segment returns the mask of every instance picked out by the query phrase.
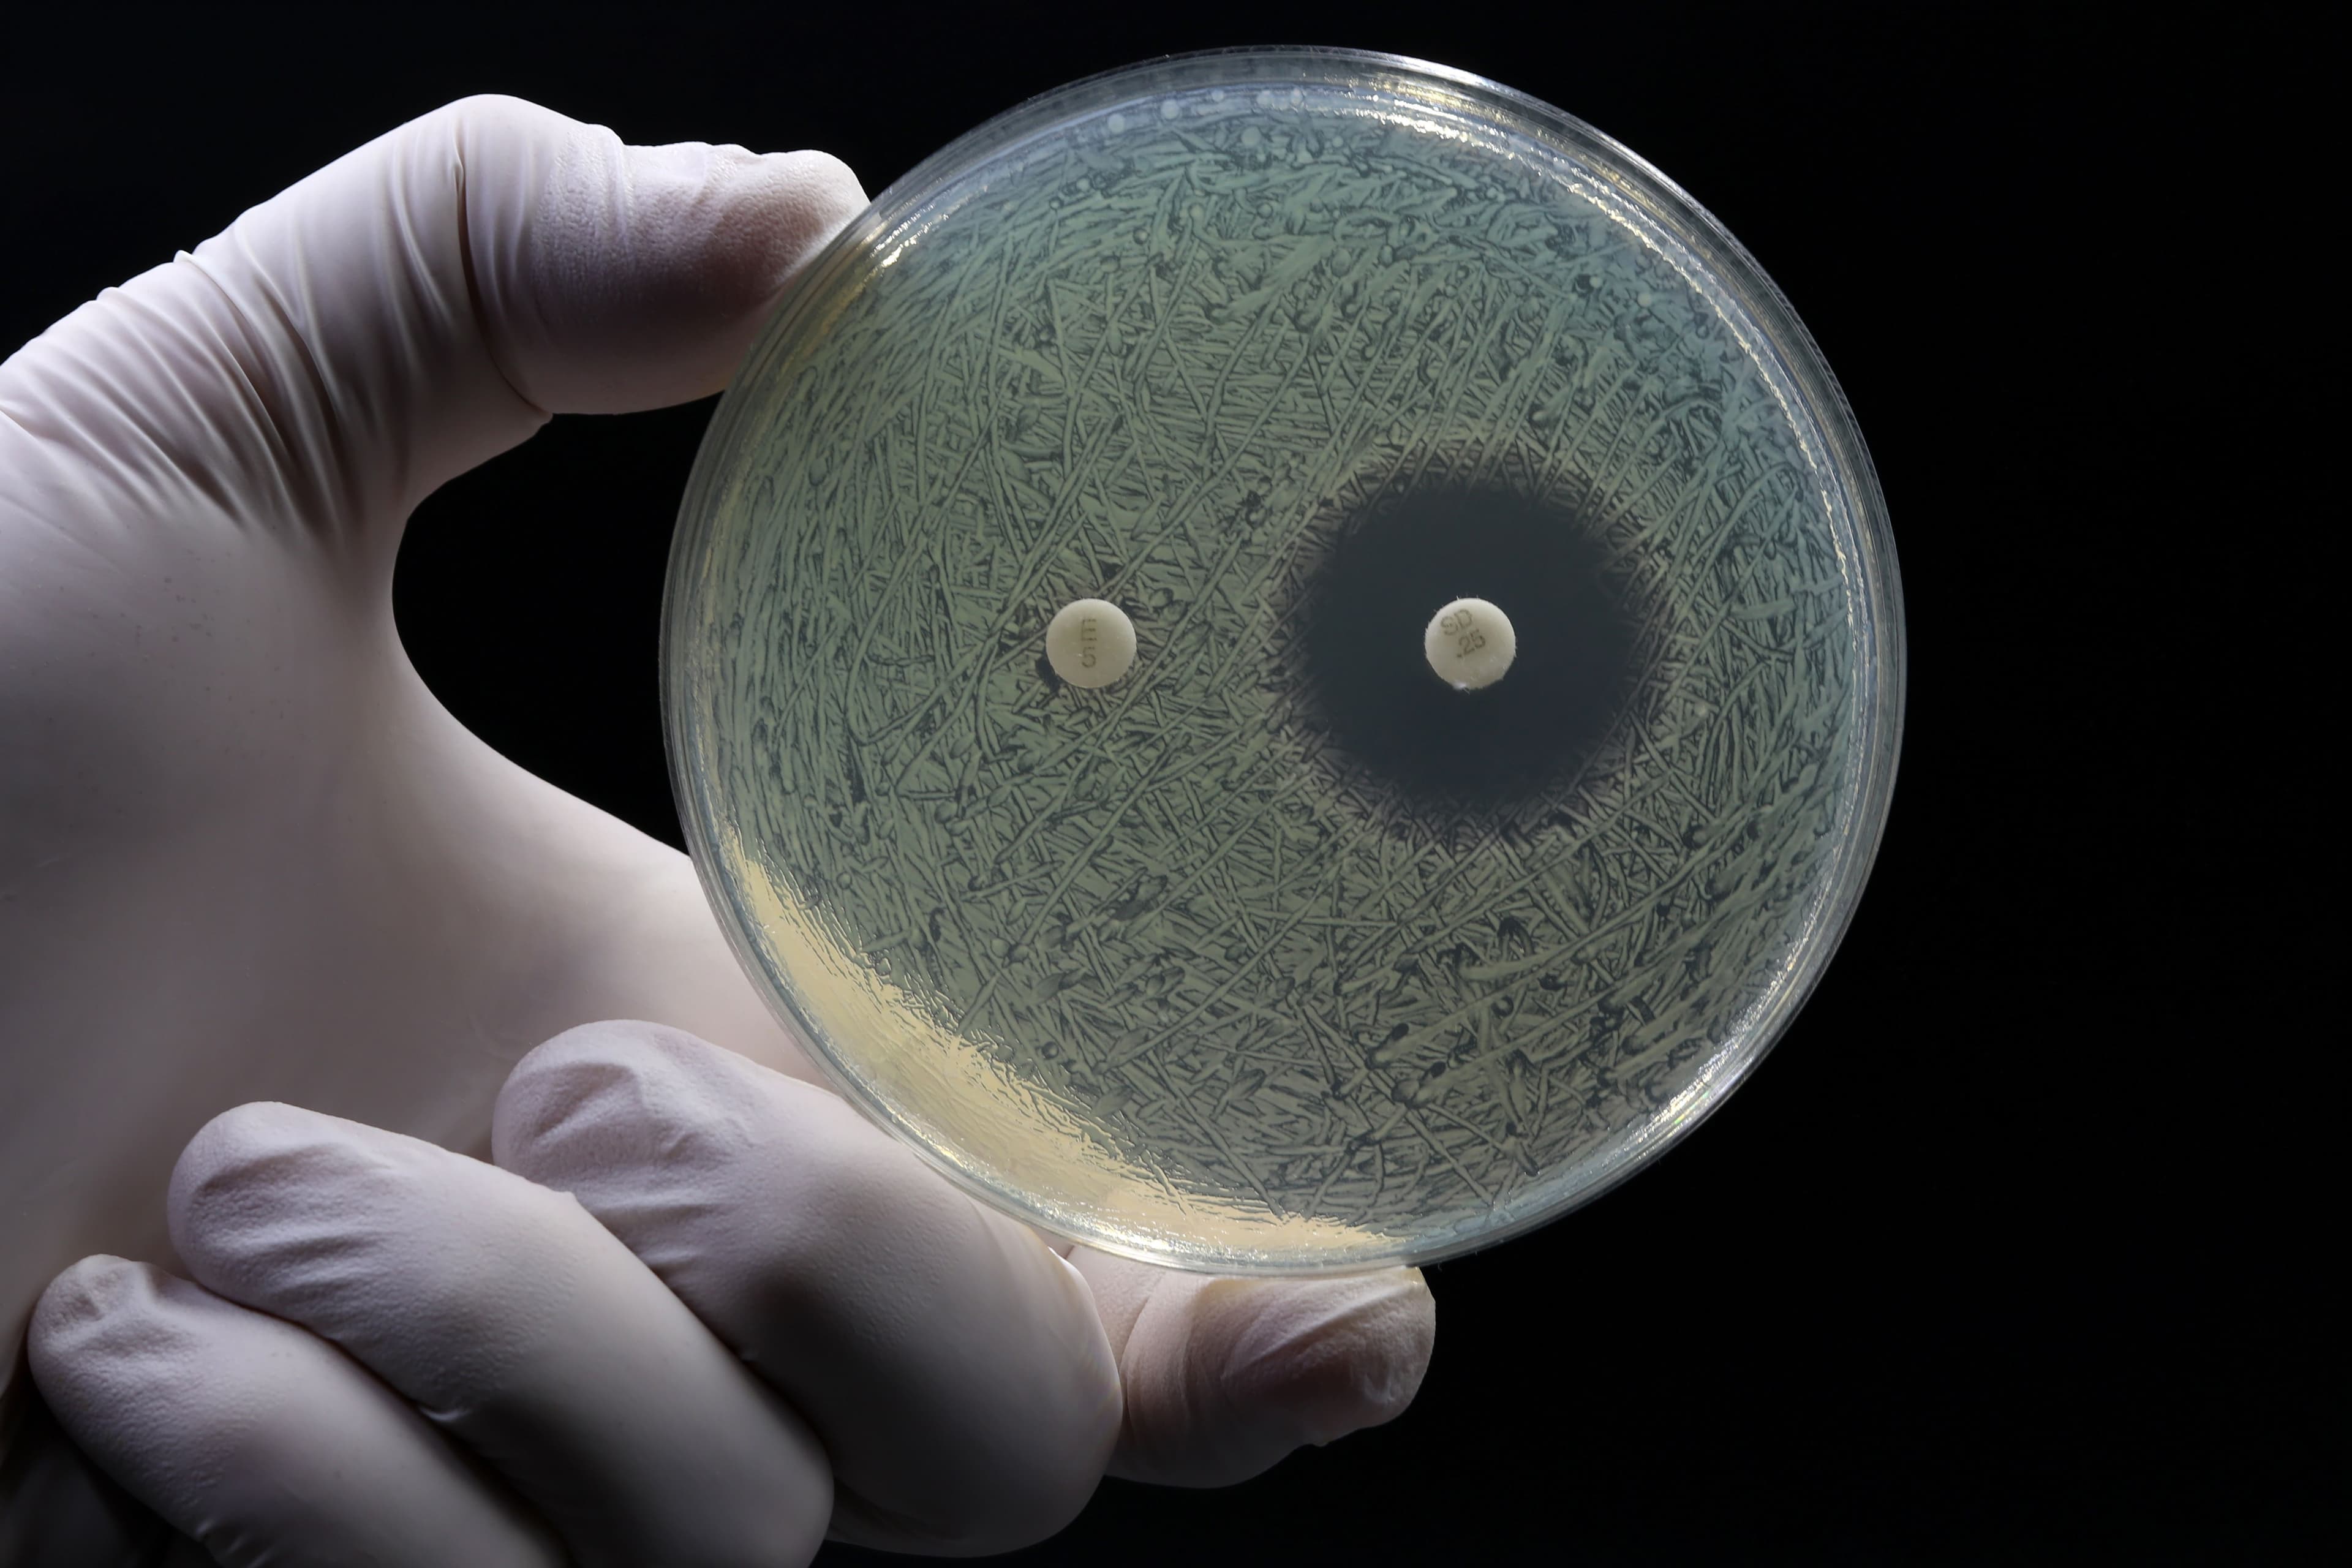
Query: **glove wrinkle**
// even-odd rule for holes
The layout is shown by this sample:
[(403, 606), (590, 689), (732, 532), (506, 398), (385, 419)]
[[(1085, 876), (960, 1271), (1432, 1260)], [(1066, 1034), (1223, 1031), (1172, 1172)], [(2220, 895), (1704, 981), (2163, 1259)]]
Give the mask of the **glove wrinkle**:
[[(243, 423), (269, 445), (264, 458), (243, 467), (275, 490), (258, 509), (250, 484), (241, 496), (220, 495), (222, 514), (247, 526), (265, 519), (301, 522), (307, 531), (331, 540), (362, 531), (368, 502), (353, 478), (363, 470), (322, 368), (287, 306), (248, 254), (240, 258), (257, 278), (250, 302), (240, 300), (200, 255), (182, 251), (173, 263), (203, 282), (240, 330), (222, 336), (218, 358), (249, 395), (254, 411)], [(188, 477), (201, 487), (215, 481), (213, 474), (194, 467)], [(232, 227), (220, 243), (242, 250), (241, 237)], [(268, 323), (256, 320), (256, 306), (267, 310)], [(303, 384), (299, 392), (286, 384), (291, 379)]]
[(501, 329), (485, 300), (477, 258), (477, 243), (466, 140), (461, 132), (455, 139), (452, 172), (455, 187), (454, 213), (457, 247), (467, 317), (482, 342), (488, 363), (518, 404), (538, 415), (542, 422), (552, 418), (552, 411), (542, 406), (522, 390), (500, 342)]

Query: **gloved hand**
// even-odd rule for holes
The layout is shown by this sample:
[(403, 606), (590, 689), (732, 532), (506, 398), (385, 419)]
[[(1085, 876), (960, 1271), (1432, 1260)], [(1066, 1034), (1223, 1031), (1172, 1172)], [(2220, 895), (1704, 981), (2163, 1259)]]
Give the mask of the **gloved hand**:
[[(184, 1265), (197, 1283), (110, 1257), (75, 1263), (43, 1298), (29, 1359), (58, 1421), (134, 1494), (228, 1562), (777, 1562), (807, 1556), (831, 1521), (851, 1538), (940, 1551), (1010, 1545), (1059, 1527), (1103, 1468), (1194, 1485), (1228, 1480), (1402, 1407), (1426, 1365), (1433, 1309), (1411, 1272), (1294, 1285), (1202, 1280), (1080, 1252), (1068, 1266), (1031, 1233), (977, 1207), (836, 1102), (737, 970), (684, 858), (496, 757), (425, 692), (393, 633), (389, 587), (402, 523), (425, 493), (563, 412), (624, 412), (701, 396), (721, 384), (788, 276), (863, 200), (837, 162), (690, 145), (646, 150), (512, 100), (474, 99), (412, 122), (247, 214), (226, 234), (87, 305), (0, 366), (0, 1332), (11, 1341), (53, 1274), (98, 1250)], [(10, 1373), (18, 1445), (0, 1461), (0, 1558), (96, 1564), (121, 1555), (121, 1511), (95, 1506), (56, 1456), (26, 1456), (24, 1390)], [(661, 1021), (572, 1032), (506, 1073), (539, 1040), (612, 1016)]]

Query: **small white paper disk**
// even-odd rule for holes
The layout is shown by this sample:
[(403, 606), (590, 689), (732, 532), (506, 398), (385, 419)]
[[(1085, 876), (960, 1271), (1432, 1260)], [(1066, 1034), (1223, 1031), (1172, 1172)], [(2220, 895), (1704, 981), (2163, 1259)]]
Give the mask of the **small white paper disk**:
[(1100, 688), (1119, 679), (1132, 667), (1137, 648), (1136, 630), (1129, 617), (1115, 605), (1098, 598), (1084, 598), (1069, 603), (1055, 615), (1046, 630), (1046, 655), (1052, 669), (1065, 681), (1082, 688)]
[(1503, 678), (1516, 656), (1516, 635), (1510, 620), (1496, 605), (1481, 598), (1465, 597), (1448, 603), (1432, 618), (1424, 633), (1424, 653), (1432, 670), (1459, 691), (1482, 689)]

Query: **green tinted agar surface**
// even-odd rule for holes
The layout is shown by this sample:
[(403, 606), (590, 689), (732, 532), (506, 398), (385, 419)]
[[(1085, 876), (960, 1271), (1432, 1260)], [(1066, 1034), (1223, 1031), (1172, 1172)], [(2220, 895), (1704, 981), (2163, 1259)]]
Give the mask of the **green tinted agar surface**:
[[(738, 900), (751, 950), (860, 1094), (961, 1176), (1061, 1228), (1170, 1259), (1226, 1266), (1433, 1255), (1573, 1198), (1729, 1084), (1780, 998), (1831, 879), (1854, 779), (1859, 629), (1848, 518), (1821, 439), (1738, 306), (1602, 178), (1552, 151), (1426, 103), (1330, 88), (1184, 92), (1063, 125), (971, 170), (829, 270), (740, 381), (681, 615), (688, 775), (714, 824), (722, 884), (760, 883), (808, 924), (831, 969), (873, 974), (933, 1050), (961, 1048), (1052, 1157), (957, 1148), (956, 1119), (872, 1064), (882, 1056)], [(1436, 472), (1573, 509), (1640, 598), (1633, 693), (1588, 758), (1528, 801), (1423, 817), (1334, 762), (1302, 707), (1289, 613), (1338, 521), (1331, 497), (1418, 482)], [(1133, 616), (1141, 650), (1128, 678), (1097, 692), (1062, 687), (1039, 669), (1045, 626), (1066, 601), (1107, 596)], [(1458, 592), (1503, 603), (1528, 647), (1545, 619), (1502, 584), (1433, 584), (1426, 615)]]

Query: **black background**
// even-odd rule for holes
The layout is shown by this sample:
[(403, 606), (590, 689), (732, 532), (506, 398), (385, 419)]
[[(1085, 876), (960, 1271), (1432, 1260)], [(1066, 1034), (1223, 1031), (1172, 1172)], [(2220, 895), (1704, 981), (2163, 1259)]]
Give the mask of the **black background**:
[[(1442, 1329), (1428, 1384), (1404, 1418), (1217, 1494), (1108, 1485), (1077, 1525), (1019, 1560), (1042, 1563), (2289, 1561), (2317, 1553), (2314, 1524), (2341, 1529), (2341, 1361), (2315, 1350), (2316, 1259), (2341, 1249), (2342, 1223), (2290, 1228), (2315, 1194), (2285, 1152), (2320, 1142), (2339, 1024), (2295, 997), (2322, 975), (2322, 927), (2292, 893), (2341, 853), (2305, 827), (2280, 699), (2316, 721), (2341, 698), (2303, 691), (2290, 640), (2326, 603), (2314, 532), (2340, 527), (2265, 489), (2305, 454), (2266, 366), (2339, 338), (2258, 179), (2317, 46), (2244, 5), (2208, 14), (1960, 7), (1600, 5), (919, 7), (877, 1), (817, 15), (786, 6), (58, 10), (12, 40), (0, 124), (7, 203), (0, 342), (12, 344), (352, 146), (460, 94), (510, 91), (648, 142), (696, 139), (833, 151), (877, 191), (933, 148), (1025, 96), (1082, 74), (1178, 49), (1259, 42), (1334, 43), (1410, 54), (1482, 72), (1562, 107), (1634, 147), (1726, 221), (1784, 288), (1834, 366), (1874, 453), (1900, 548), (1913, 654), (1906, 753), (1880, 866), (1836, 965), (1769, 1063), (1688, 1142), (1624, 1188), (1532, 1237), (1432, 1269)], [(424, 505), (401, 558), (396, 609), (416, 664), (457, 714), (512, 757), (675, 844), (658, 723), (655, 633), (668, 530), (709, 404), (624, 419), (568, 418)]]

